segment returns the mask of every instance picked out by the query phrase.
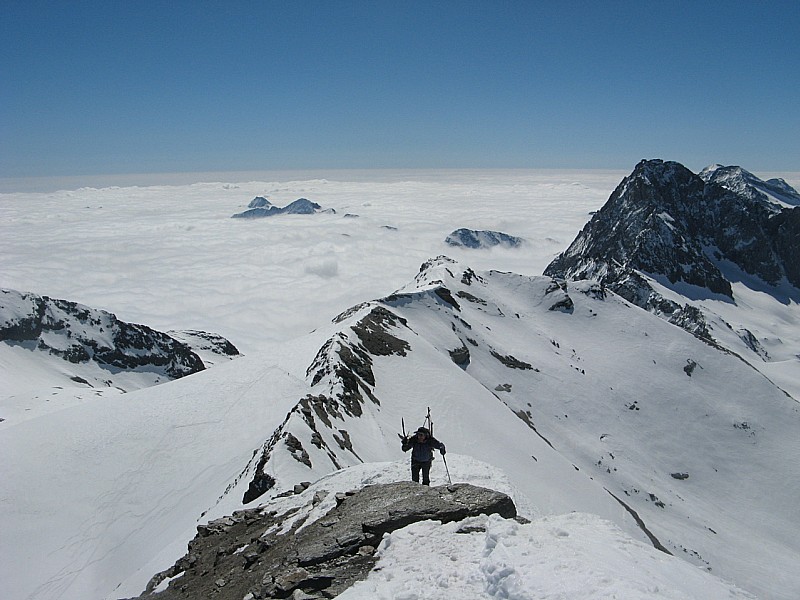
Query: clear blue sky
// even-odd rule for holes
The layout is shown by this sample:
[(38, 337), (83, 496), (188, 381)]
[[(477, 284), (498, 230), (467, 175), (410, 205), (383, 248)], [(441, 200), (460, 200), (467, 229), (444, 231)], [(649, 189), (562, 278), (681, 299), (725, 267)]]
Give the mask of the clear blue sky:
[(542, 168), (632, 168), (640, 158), (672, 158), (696, 170), (709, 163), (739, 164), (752, 170), (800, 171), (800, 1), (608, 1), (353, 1), (217, 2), (172, 0), (100, 1), (4, 0), (0, 14), (0, 177), (15, 177), (192, 171), (359, 168), (521, 167)]

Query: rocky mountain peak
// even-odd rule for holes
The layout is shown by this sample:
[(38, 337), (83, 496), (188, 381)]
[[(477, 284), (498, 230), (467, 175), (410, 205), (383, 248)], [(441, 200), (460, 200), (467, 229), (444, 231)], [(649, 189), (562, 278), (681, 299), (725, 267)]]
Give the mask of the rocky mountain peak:
[(779, 178), (765, 181), (739, 166), (724, 166), (717, 164), (704, 168), (699, 175), (706, 183), (718, 185), (742, 197), (767, 206), (776, 212), (785, 207), (791, 207), (800, 205), (800, 194), (784, 180)]
[(666, 161), (659, 159), (644, 159), (637, 164), (629, 178), (632, 179), (641, 179), (652, 185), (680, 185), (688, 183), (693, 178), (694, 174), (680, 163), (673, 161)]
[(472, 249), (487, 248), (498, 246), (509, 248), (515, 248), (520, 246), (524, 243), (523, 239), (503, 232), (482, 230), (476, 230), (460, 228), (450, 233), (445, 239), (445, 243), (451, 246), (468, 248)]
[(731, 287), (704, 251), (702, 231), (706, 200), (703, 193), (705, 186), (703, 180), (679, 163), (656, 160), (639, 162), (630, 176), (626, 177), (614, 191), (608, 201), (584, 228), (570, 247), (550, 264), (545, 271), (546, 275), (574, 279), (596, 279), (612, 285), (633, 270), (660, 276), (672, 283), (683, 282), (707, 289), (714, 293), (731, 296)]
[(322, 207), (317, 203), (304, 198), (300, 198), (283, 207), (276, 206), (264, 197), (255, 197), (248, 205), (248, 210), (232, 215), (232, 218), (240, 218), (249, 219), (273, 216), (283, 214), (295, 214), (308, 215), (317, 213), (321, 211)]
[[(558, 256), (544, 271), (546, 275), (571, 279), (597, 279), (632, 302), (657, 313), (667, 306), (647, 281), (648, 277), (679, 292), (692, 285), (694, 297), (719, 295), (734, 300), (730, 274), (732, 264), (739, 280), (747, 273), (773, 287), (784, 281), (800, 288), (800, 269), (794, 265), (800, 237), (800, 217), (792, 203), (797, 193), (787, 184), (765, 182), (740, 167), (709, 166), (699, 176), (677, 162), (645, 159), (627, 176), (564, 253)], [(673, 302), (668, 302), (670, 315), (680, 308)], [(702, 330), (695, 322), (693, 329)]]

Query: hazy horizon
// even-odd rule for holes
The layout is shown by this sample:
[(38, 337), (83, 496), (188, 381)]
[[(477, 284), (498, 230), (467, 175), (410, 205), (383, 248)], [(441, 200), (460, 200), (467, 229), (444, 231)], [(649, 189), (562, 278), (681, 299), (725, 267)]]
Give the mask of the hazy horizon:
[[(632, 163), (628, 168), (611, 169), (587, 168), (502, 168), (498, 167), (448, 168), (406, 168), (384, 169), (380, 168), (324, 169), (239, 170), (227, 171), (132, 173), (5, 178), (0, 176), (0, 194), (33, 193), (49, 193), (90, 188), (178, 186), (207, 183), (231, 183), (306, 181), (324, 179), (343, 181), (401, 181), (410, 177), (424, 181), (441, 180), (451, 178), (456, 179), (463, 174), (485, 173), (494, 176), (506, 173), (511, 177), (522, 174), (567, 176), (572, 173), (579, 174), (617, 174), (620, 180), (632, 171), (636, 163)], [(778, 177), (786, 179), (794, 187), (800, 187), (800, 171), (758, 171), (750, 169), (745, 165), (738, 165), (763, 179)], [(696, 173), (713, 162), (697, 167), (683, 165)]]

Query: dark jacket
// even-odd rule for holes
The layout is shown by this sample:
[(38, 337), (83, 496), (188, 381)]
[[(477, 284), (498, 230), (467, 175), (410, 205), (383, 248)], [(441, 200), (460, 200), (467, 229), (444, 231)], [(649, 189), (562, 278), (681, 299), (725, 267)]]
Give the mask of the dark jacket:
[(412, 448), (412, 462), (428, 463), (433, 460), (433, 452), (435, 448), (445, 453), (445, 447), (443, 443), (428, 435), (422, 442), (418, 441), (417, 436), (414, 435), (403, 440), (401, 449), (405, 452)]

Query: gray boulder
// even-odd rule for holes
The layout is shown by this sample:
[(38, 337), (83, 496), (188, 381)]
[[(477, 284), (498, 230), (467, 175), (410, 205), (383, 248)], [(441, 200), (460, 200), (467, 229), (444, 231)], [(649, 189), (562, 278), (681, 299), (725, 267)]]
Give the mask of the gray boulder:
[[(241, 600), (246, 597), (263, 599), (296, 597), (333, 598), (357, 581), (365, 578), (378, 560), (374, 555), (383, 535), (419, 521), (432, 520), (446, 523), (484, 514), (497, 514), (505, 518), (516, 518), (516, 508), (510, 497), (502, 493), (468, 484), (428, 487), (409, 482), (397, 483), (367, 486), (359, 490), (337, 495), (337, 505), (317, 520), (308, 523), (310, 511), (305, 515), (302, 509), (292, 508), (281, 514), (279, 498), (262, 508), (243, 510), (198, 528), (198, 535), (190, 542), (187, 554), (170, 569), (154, 577), (147, 589), (139, 598), (156, 598), (160, 600), (215, 597), (219, 600)], [(159, 592), (153, 591), (168, 578), (173, 578), (165, 589)], [(291, 518), (295, 520), (284, 533), (279, 533)], [(310, 504), (315, 505), (319, 499), (315, 496)]]

